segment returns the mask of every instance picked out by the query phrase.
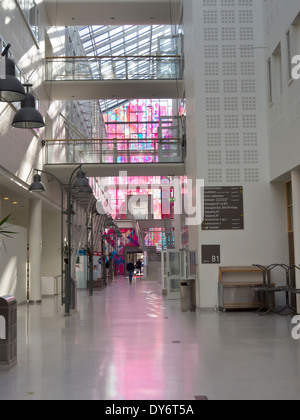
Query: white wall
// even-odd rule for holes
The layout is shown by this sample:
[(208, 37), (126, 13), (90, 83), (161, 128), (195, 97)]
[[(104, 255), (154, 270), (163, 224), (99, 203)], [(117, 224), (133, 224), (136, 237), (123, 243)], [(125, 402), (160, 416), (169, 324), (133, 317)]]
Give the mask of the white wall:
[[(0, 34), (4, 41), (11, 44), (11, 51), (14, 60), (28, 81), (33, 84), (32, 90), (39, 100), (39, 109), (45, 119), (51, 122), (51, 130), (47, 129), (48, 136), (54, 138), (63, 138), (64, 132), (64, 123), (59, 113), (64, 112), (65, 104), (51, 101), (44, 87), (44, 65), (45, 51), (54, 55), (61, 53), (65, 45), (65, 28), (50, 28), (48, 19), (43, 2), (36, 2), (39, 6), (39, 23), (40, 31), (39, 42), (35, 39), (29, 26), (16, 0), (6, 0), (0, 2)], [(5, 184), (5, 190), (10, 192), (19, 204), (13, 207), (6, 205), (1, 205), (2, 195), (0, 197), (0, 213), (3, 218), (12, 213), (12, 222), (24, 228), (28, 228), (28, 208), (30, 196), (25, 194), (11, 181), (12, 175), (15, 181), (20, 181), (25, 188), (31, 184), (34, 173), (33, 168), (43, 169), (45, 149), (41, 148), (41, 140), (45, 139), (45, 129), (41, 129), (36, 132), (32, 130), (22, 130), (10, 127), (16, 109), (15, 105), (0, 103), (0, 114), (1, 118), (0, 131), (0, 143), (1, 147), (0, 160), (0, 169), (1, 173), (0, 186)], [(43, 181), (46, 187), (46, 192), (44, 196), (47, 200), (43, 213), (44, 229), (43, 244), (45, 248), (43, 259), (43, 275), (58, 275), (60, 271), (59, 241), (60, 235), (60, 215), (59, 211), (61, 194), (59, 186), (47, 176), (43, 176)], [(14, 274), (18, 273), (18, 278), (23, 278), (15, 290), (19, 303), (26, 301), (26, 272), (23, 273), (23, 259), (25, 267), (27, 256), (27, 235), (20, 234), (13, 242), (15, 247), (6, 254), (2, 249), (1, 254), (0, 275), (6, 274), (10, 268)], [(0, 283), (0, 295), (10, 292), (14, 292), (15, 285), (10, 284), (11, 280), (7, 278)], [(54, 208), (55, 213), (48, 217), (47, 205)], [(49, 30), (49, 36), (45, 34)], [(4, 262), (9, 258), (8, 263)], [(11, 265), (7, 266), (11, 260)]]
[(26, 294), (26, 284), (27, 274), (26, 270), (27, 254), (27, 229), (17, 226), (9, 226), (9, 230), (17, 233), (11, 238), (4, 238), (5, 248), (1, 242), (0, 257), (0, 296), (11, 295), (15, 296), (19, 304), (26, 302), (27, 297)]
[(244, 207), (245, 229), (238, 231), (206, 231), (190, 229), (190, 247), (193, 248), (196, 241), (199, 252), (199, 281), (197, 293), (197, 304), (201, 307), (213, 307), (216, 303), (216, 290), (218, 279), (218, 265), (201, 265), (201, 245), (221, 245), (221, 266), (238, 266), (251, 265), (255, 263), (266, 264), (277, 262), (288, 262), (285, 185), (271, 185), (269, 174), (268, 131), (267, 126), (265, 60), (264, 45), (263, 18), (263, 1), (222, 2), (213, 0), (184, 0), (186, 80), (187, 108), (187, 136), (188, 152), (186, 165), (188, 169), (188, 175), (193, 178), (204, 179), (206, 186), (242, 186), (244, 190)]
[[(52, 119), (53, 138), (60, 138), (64, 132), (64, 125), (59, 113), (64, 110), (65, 104), (50, 101), (44, 86), (44, 63), (46, 44), (46, 32), (49, 31), (49, 38), (47, 35), (47, 50), (52, 46), (53, 54), (58, 54), (62, 51), (65, 41), (65, 32), (63, 28), (50, 28), (43, 2), (39, 2), (40, 30), (40, 37), (39, 42), (36, 41), (16, 1), (12, 0), (0, 1), (0, 34), (4, 41), (11, 44), (11, 50), (14, 60), (29, 82), (33, 84), (33, 91), (37, 96), (41, 113), (46, 118), (47, 112)], [(0, 131), (0, 144), (2, 145), (0, 159), (0, 166), (30, 185), (33, 174), (32, 169), (37, 167), (42, 169), (44, 162), (43, 156), (44, 152), (41, 146), (41, 140), (45, 138), (45, 129), (41, 129), (36, 133), (31, 130), (22, 130), (10, 127), (16, 108), (12, 105), (2, 103), (0, 107), (1, 122)]]
[[(269, 134), (270, 152), (270, 174), (272, 181), (285, 174), (290, 178), (289, 172), (293, 169), (299, 166), (300, 146), (299, 138), (300, 126), (300, 80), (291, 81), (291, 76), (289, 72), (288, 57), (287, 31), (291, 32), (291, 56), (300, 55), (300, 21), (293, 25), (293, 23), (300, 12), (300, 5), (298, 0), (291, 0), (287, 1), (277, 0), (269, 0), (265, 2), (265, 41), (266, 51), (265, 60), (271, 59), (272, 63), (272, 72), (273, 102), (268, 108), (268, 119), (270, 130)], [(281, 45), (282, 59), (282, 93), (280, 89), (280, 80), (277, 69), (278, 65), (275, 61), (274, 52), (279, 44)]]
[(42, 277), (55, 277), (61, 275), (61, 259), (60, 255), (61, 239), (61, 220), (59, 212), (52, 212), (44, 209), (43, 213), (42, 228), (43, 236), (42, 269)]

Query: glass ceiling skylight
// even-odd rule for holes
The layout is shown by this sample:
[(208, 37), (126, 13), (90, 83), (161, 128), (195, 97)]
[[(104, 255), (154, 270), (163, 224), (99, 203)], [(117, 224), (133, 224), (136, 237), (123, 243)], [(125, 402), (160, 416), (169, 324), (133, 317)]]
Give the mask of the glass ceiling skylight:
[(157, 25), (155, 26), (93, 26), (83, 27), (79, 29), (85, 51), (86, 51), (87, 56), (101, 56), (105, 55), (112, 56), (137, 55), (155, 55), (159, 49), (159, 44), (158, 39), (164, 36), (172, 36), (171, 26), (161, 26)]
[[(171, 47), (172, 31), (172, 27), (156, 25), (150, 26), (90, 26), (80, 27), (79, 31), (86, 55), (90, 57), (106, 56), (108, 57), (112, 56), (116, 57), (121, 56), (147, 56), (173, 54), (177, 52)], [(101, 108), (104, 113), (117, 107), (121, 104), (124, 104), (124, 100), (107, 100), (105, 101), (100, 101)], [(91, 70), (98, 71), (95, 68)]]

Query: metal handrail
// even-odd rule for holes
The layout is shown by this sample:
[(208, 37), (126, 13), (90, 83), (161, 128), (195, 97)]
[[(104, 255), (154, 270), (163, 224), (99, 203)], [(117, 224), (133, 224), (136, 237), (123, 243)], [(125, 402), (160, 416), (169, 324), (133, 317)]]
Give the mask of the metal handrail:
[(145, 143), (153, 142), (157, 143), (174, 142), (178, 142), (182, 143), (182, 139), (178, 137), (179, 138), (154, 138), (132, 139), (121, 139), (123, 140), (117, 139), (53, 139), (45, 140), (45, 142), (50, 144), (53, 143), (67, 143), (71, 142), (78, 143), (93, 143), (102, 144), (107, 143), (111, 144), (115, 143), (116, 144), (120, 144), (125, 143), (123, 144), (134, 143), (140, 143), (147, 142)]
[(63, 274), (58, 275), (54, 277), (55, 285), (55, 296), (57, 296), (59, 295), (59, 291), (58, 280), (61, 279), (61, 291), (62, 297), (64, 294), (64, 275), (63, 277), (64, 271)]
[(144, 59), (148, 58), (150, 59), (171, 58), (182, 58), (182, 56), (181, 55), (177, 55), (173, 54), (175, 55), (146, 55), (142, 56), (138, 55), (122, 55), (118, 56), (114, 55), (92, 56), (91, 57), (87, 56), (53, 56), (45, 57), (45, 60), (47, 61), (54, 60), (52, 61), (64, 60), (62, 61), (71, 60), (89, 60), (87, 61), (106, 59), (126, 59), (133, 58)]
[(133, 163), (148, 163), (152, 164), (157, 163), (183, 163), (184, 158), (183, 153), (184, 149), (182, 139), (178, 138), (161, 138), (157, 139), (150, 138), (146, 139), (124, 139), (120, 140), (116, 139), (109, 140), (107, 139), (98, 140), (92, 139), (85, 139), (49, 140), (45, 141), (46, 149), (46, 164), (73, 164), (77, 163), (96, 164), (114, 163), (118, 164)]
[(89, 57), (85, 56), (53, 57), (46, 57), (45, 61), (46, 77), (46, 81), (95, 80), (166, 80), (164, 79), (174, 80), (183, 79), (183, 57), (179, 55), (154, 55), (142, 56), (130, 55), (128, 56), (97, 56)]

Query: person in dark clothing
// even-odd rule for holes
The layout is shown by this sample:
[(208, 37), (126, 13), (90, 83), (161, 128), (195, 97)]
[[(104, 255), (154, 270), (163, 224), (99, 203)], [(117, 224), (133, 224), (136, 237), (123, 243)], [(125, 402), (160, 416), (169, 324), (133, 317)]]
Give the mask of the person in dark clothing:
[(127, 272), (128, 270), (129, 276), (129, 280), (130, 284), (132, 283), (133, 279), (133, 278), (135, 267), (133, 262), (129, 262), (126, 267)]
[(142, 263), (141, 259), (139, 259), (136, 264), (136, 269), (139, 275), (143, 274), (142, 273)]

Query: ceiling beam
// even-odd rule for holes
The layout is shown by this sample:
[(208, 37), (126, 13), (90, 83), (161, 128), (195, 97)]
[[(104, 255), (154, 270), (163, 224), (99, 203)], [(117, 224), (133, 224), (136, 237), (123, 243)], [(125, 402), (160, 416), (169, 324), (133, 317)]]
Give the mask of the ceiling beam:
[(132, 99), (182, 99), (184, 96), (184, 82), (181, 80), (121, 80), (117, 81), (63, 81), (45, 82), (45, 86), (51, 96), (51, 100), (87, 100)]
[[(116, 177), (120, 175), (120, 172), (126, 171), (128, 176), (132, 177), (135, 176), (183, 176), (185, 173), (185, 164), (180, 163), (144, 164), (142, 164), (83, 164), (83, 170), (87, 173), (87, 177), (91, 178), (94, 177), (98, 178), (105, 177)], [(74, 165), (46, 165), (46, 168), (58, 177), (64, 182), (67, 183), (70, 175), (76, 166)]]

